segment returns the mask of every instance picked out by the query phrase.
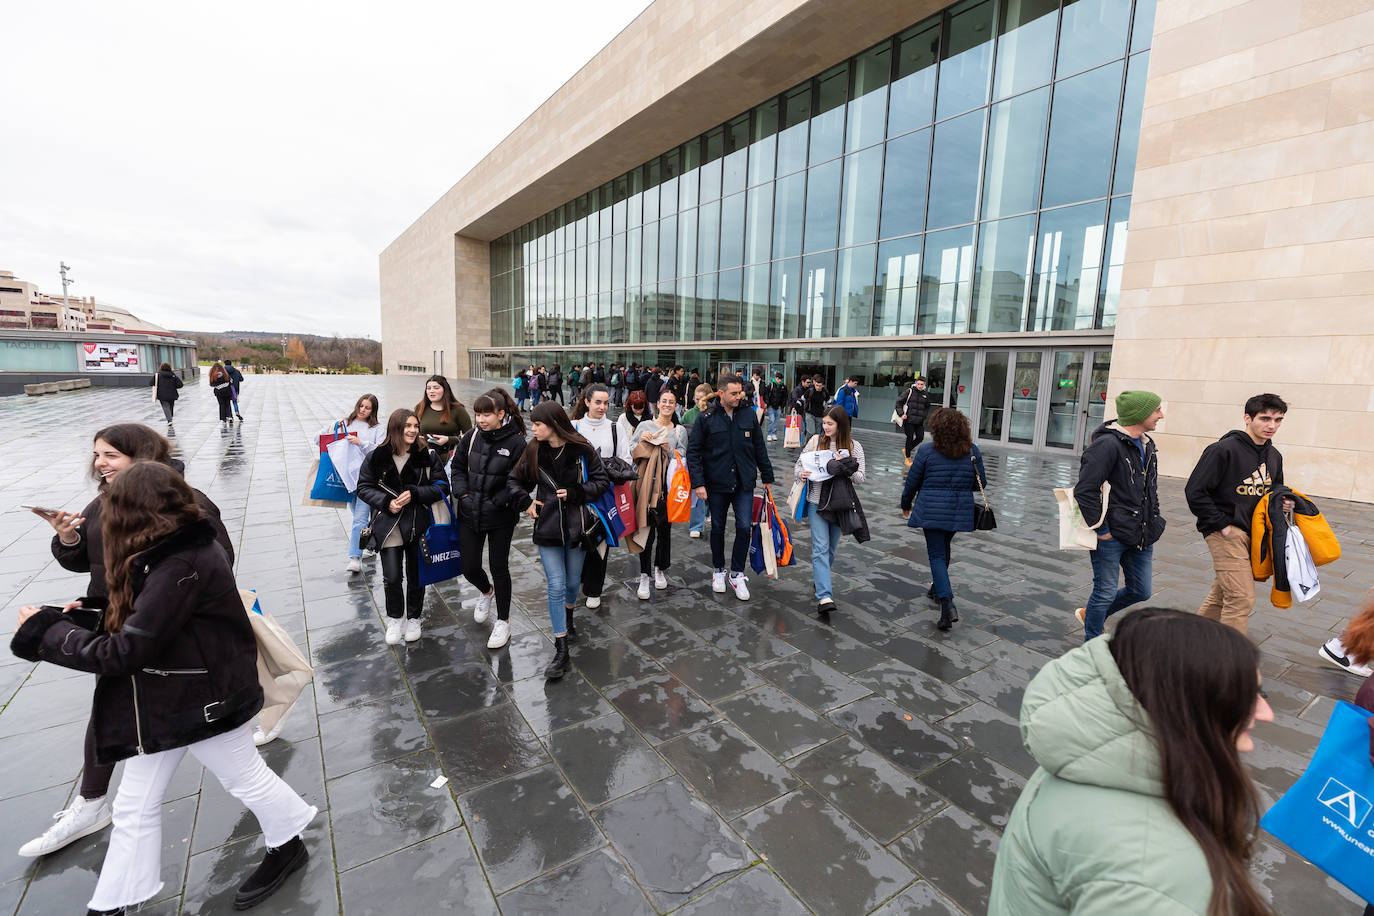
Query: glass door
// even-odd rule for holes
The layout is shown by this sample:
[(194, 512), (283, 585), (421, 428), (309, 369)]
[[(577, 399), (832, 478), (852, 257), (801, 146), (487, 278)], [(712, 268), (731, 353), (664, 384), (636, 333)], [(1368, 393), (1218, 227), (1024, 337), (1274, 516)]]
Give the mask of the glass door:
[(1090, 439), (1092, 434), (1105, 420), (1107, 390), (1111, 359), (1111, 350), (1097, 350), (1085, 355), (1085, 364), (1092, 367), (1085, 387), (1087, 392), (1086, 402), (1081, 411), (1083, 422), (1079, 437), (1078, 448), (1080, 452)]
[(949, 381), (949, 406), (954, 406), (972, 419), (971, 409), (973, 404), (976, 351), (956, 351), (951, 354)]
[(1046, 430), (1045, 445), (1050, 448), (1076, 449), (1082, 437), (1079, 429), (1081, 408), (1083, 400), (1083, 367), (1088, 354), (1083, 351), (1053, 351), (1053, 373), (1050, 381), (1049, 402), (1049, 412)]
[(1005, 429), (1006, 399), (1010, 352), (985, 351), (977, 424), (977, 438), (1002, 442)]
[(1044, 354), (1042, 350), (1017, 351), (1010, 393), (1010, 415), (1008, 423), (1007, 442), (1034, 446), (1036, 440), (1038, 407), (1040, 402), (1041, 370)]
[(931, 406), (946, 406), (945, 394), (947, 381), (947, 366), (948, 354), (943, 351), (927, 351), (927, 356), (925, 372)]

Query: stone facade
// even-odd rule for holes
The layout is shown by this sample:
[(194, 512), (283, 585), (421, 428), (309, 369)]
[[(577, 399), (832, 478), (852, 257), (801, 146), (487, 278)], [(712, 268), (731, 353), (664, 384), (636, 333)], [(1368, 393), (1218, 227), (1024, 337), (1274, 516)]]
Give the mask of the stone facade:
[(1163, 474), (1186, 476), (1204, 445), (1240, 423), (1244, 399), (1263, 390), (1279, 393), (1291, 406), (1278, 439), (1289, 484), (1312, 494), (1374, 502), (1374, 148), (1374, 7), (1357, 0), (1159, 0), (1145, 101), (1119, 319), (1114, 344), (1110, 395), (1128, 387), (1156, 390), (1167, 400), (1168, 415), (1159, 439)]

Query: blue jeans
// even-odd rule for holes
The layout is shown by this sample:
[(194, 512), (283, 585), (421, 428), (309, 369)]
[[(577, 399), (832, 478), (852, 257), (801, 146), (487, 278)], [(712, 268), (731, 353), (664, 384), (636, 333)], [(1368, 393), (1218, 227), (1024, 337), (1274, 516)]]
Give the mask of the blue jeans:
[(728, 512), (733, 508), (735, 527), (735, 539), (731, 555), (730, 572), (734, 574), (744, 574), (747, 561), (752, 531), (753, 489), (740, 489), (730, 492), (708, 491), (708, 508), (711, 519), (710, 541), (713, 569), (717, 571), (725, 570), (725, 523)]
[(366, 525), (371, 513), (371, 506), (359, 498), (355, 494), (352, 499), (351, 504), (352, 521), (348, 556), (352, 558), (362, 558), (362, 549), (360, 543), (360, 532)]
[(708, 507), (708, 501), (696, 499), (695, 498), (691, 508), (689, 523), (689, 530), (693, 532), (700, 532), (704, 531), (706, 521), (709, 516)]
[(767, 424), (766, 435), (772, 437), (778, 436), (779, 422), (781, 415), (781, 408), (766, 407), (766, 420)]
[(842, 534), (840, 527), (830, 523), (820, 515), (816, 503), (807, 503), (807, 513), (812, 539), (812, 551), (813, 581), (817, 600), (832, 598), (832, 586), (831, 569)]
[(932, 573), (934, 590), (937, 597), (944, 598), (952, 598), (952, 588), (948, 573), (948, 567), (952, 558), (951, 545), (956, 532), (930, 528), (922, 528), (927, 548), (928, 560)]
[[(1092, 593), (1086, 605), (1085, 620), (1085, 642), (1103, 634), (1107, 617), (1131, 605), (1149, 598), (1152, 592), (1152, 546), (1139, 550), (1125, 545), (1114, 538), (1099, 539), (1097, 547), (1090, 555), (1094, 578)], [(1119, 571), (1124, 572), (1125, 585), (1118, 589)]]
[(554, 636), (566, 636), (567, 620), (566, 607), (575, 606), (581, 583), (581, 575), (586, 555), (580, 548), (572, 547), (539, 545), (538, 550), (547, 580), (547, 597), (550, 620)]

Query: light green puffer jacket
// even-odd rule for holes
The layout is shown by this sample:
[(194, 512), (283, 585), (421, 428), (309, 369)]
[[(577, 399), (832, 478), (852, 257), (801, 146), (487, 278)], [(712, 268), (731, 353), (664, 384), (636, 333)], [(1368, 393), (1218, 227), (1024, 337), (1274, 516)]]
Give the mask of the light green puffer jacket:
[(1047, 664), (1028, 685), (1022, 704), (1021, 725), (1024, 744), (1039, 765), (1014, 807), (1000, 847), (993, 878), (989, 916), (1100, 916), (1179, 916), (1206, 913), (1213, 884), (1201, 848), (1174, 815), (1163, 797), (1159, 758), (1148, 716), (1128, 689), (1103, 636)]

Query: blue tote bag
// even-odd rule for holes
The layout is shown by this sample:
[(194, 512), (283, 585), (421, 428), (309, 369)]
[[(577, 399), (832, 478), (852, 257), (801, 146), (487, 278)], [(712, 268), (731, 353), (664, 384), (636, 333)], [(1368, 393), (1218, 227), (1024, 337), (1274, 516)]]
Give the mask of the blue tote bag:
[(1262, 818), (1261, 826), (1366, 901), (1374, 900), (1374, 766), (1371, 762), (1370, 712), (1345, 701), (1334, 709), (1319, 745), (1303, 775)]
[(431, 524), (421, 536), (418, 580), (421, 585), (427, 586), (455, 578), (462, 572), (459, 532), (447, 494), (443, 498), (431, 506)]
[(353, 497), (334, 465), (327, 451), (328, 445), (347, 436), (347, 429), (337, 422), (332, 434), (324, 434), (317, 438), (320, 452), (309, 496), (310, 500), (318, 500), (350, 504)]

